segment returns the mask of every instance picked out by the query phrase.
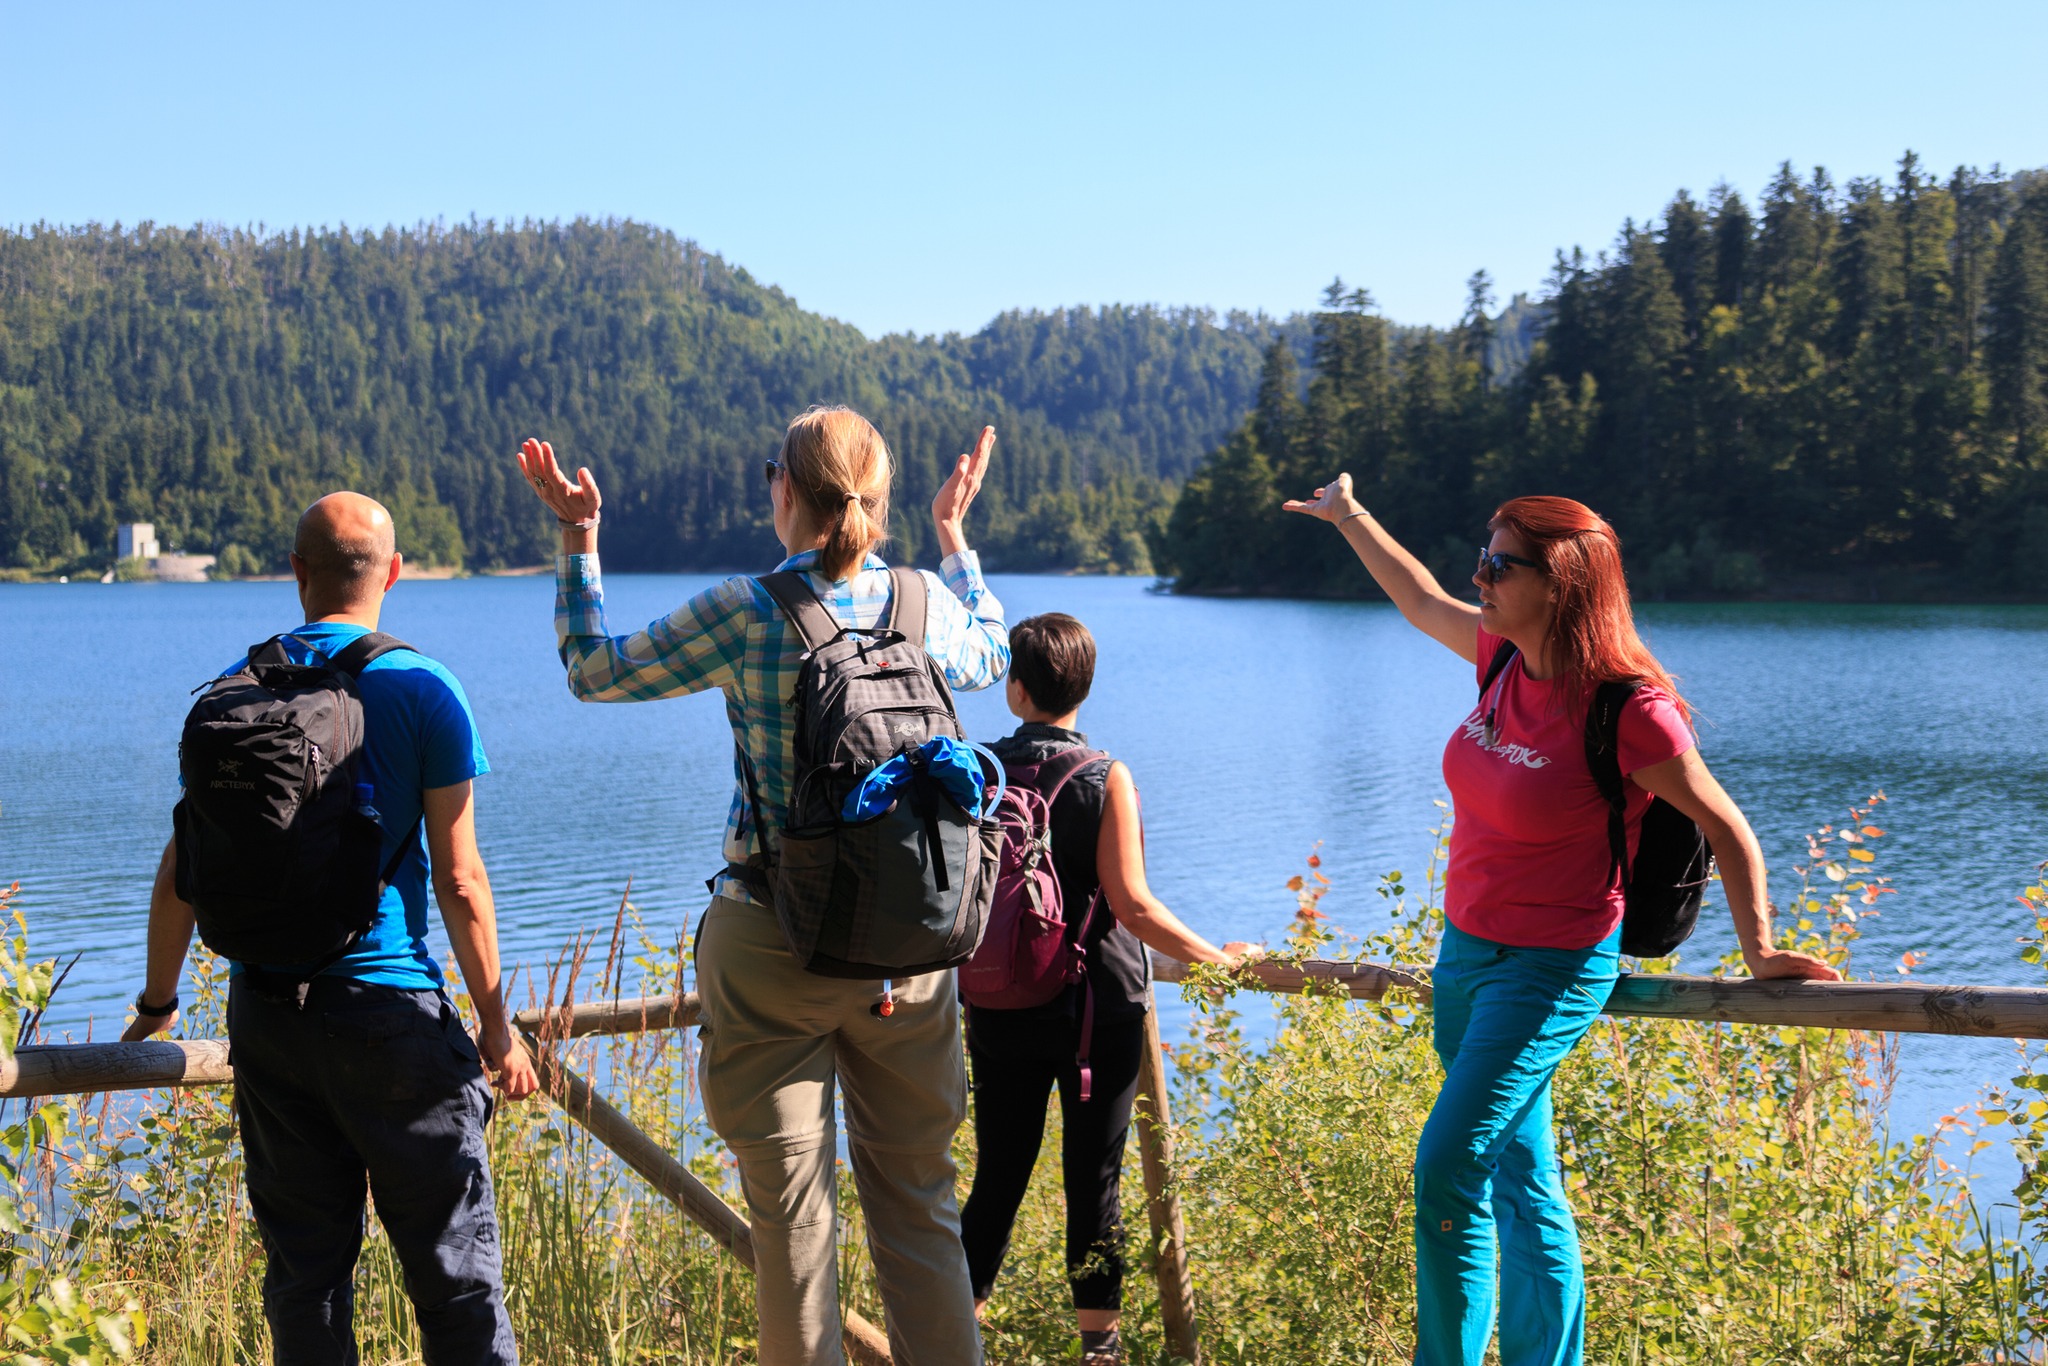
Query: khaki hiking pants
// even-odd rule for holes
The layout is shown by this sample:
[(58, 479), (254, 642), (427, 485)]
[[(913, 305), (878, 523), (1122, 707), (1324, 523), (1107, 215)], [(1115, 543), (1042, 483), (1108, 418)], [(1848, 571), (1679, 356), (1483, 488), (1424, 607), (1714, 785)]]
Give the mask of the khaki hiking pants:
[(965, 1254), (960, 1241), (951, 1141), (965, 1114), (966, 1085), (954, 972), (931, 973), (895, 983), (893, 1015), (879, 1019), (880, 983), (818, 977), (802, 969), (784, 945), (771, 910), (716, 896), (707, 913), (694, 950), (702, 1014), (700, 1084), (709, 1122), (737, 1159), (753, 1227), (762, 1366), (842, 1366), (837, 1294), (834, 1081), (843, 1086), (850, 1162), (863, 1210), (892, 1353), (899, 1366), (976, 1366), (982, 1359)]

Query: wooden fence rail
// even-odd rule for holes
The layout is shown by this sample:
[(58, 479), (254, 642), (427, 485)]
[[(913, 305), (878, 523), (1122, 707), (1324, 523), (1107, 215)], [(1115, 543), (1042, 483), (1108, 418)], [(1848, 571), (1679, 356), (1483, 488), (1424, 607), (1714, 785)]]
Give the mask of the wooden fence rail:
[(117, 1042), (21, 1046), (11, 1058), (0, 1059), (0, 1098), (32, 1097), (224, 1084), (233, 1082), (225, 1040), (154, 1040), (132, 1043)]
[[(1619, 981), (1604, 1012), (1610, 1015), (1782, 1026), (2037, 1039), (2048, 1039), (2048, 988), (1953, 986), (1905, 982), (1821, 982), (1710, 977), (1673, 974), (1624, 974)], [(1267, 991), (1299, 995), (1311, 981), (1341, 989), (1354, 999), (1381, 999), (1391, 986), (1405, 986), (1426, 1001), (1429, 997), (1426, 975), (1373, 963), (1311, 960), (1254, 964), (1242, 970)], [(1157, 980), (1177, 984), (1187, 976), (1184, 965), (1155, 955), (1152, 963)]]
[[(1610, 1015), (1763, 1025), (2048, 1039), (2048, 989), (1892, 983), (1823, 983), (1632, 973), (1621, 978), (1606, 1009)], [(750, 1269), (753, 1263), (752, 1231), (739, 1213), (565, 1065), (558, 1049), (569, 1039), (684, 1028), (700, 1023), (699, 998), (687, 995), (633, 998), (523, 1011), (513, 1021), (535, 1052), (549, 1094), (562, 1109)], [(227, 1044), (220, 1040), (154, 1040), (146, 1042), (24, 1046), (0, 1063), (0, 1099), (231, 1083)], [(1198, 1364), (1194, 1295), (1173, 1161), (1171, 1119), (1155, 1010), (1149, 1018), (1148, 1050), (1137, 1106), (1140, 1147), (1167, 1345), (1176, 1357)], [(1398, 985), (1428, 1000), (1427, 975), (1381, 964), (1308, 960), (1254, 964), (1240, 971), (1247, 986), (1280, 994), (1333, 989), (1354, 999), (1377, 1000)], [(862, 1366), (887, 1366), (891, 1359), (884, 1333), (851, 1311), (843, 1323), (847, 1355)], [(1154, 974), (1161, 983), (1180, 983), (1187, 974), (1182, 964), (1154, 956)]]

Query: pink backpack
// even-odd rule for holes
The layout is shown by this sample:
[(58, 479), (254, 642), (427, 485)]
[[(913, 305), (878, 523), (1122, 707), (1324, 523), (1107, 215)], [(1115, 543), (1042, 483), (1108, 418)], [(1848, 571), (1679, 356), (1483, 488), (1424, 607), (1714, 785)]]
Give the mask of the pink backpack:
[(1077, 926), (1069, 926), (1060, 883), (1052, 861), (1050, 813), (1058, 794), (1079, 771), (1109, 756), (1078, 746), (1031, 765), (1005, 766), (1008, 783), (995, 811), (1004, 838), (987, 928), (978, 950), (958, 971), (961, 995), (970, 1006), (991, 1009), (1021, 1009), (1048, 1003), (1069, 985), (1082, 979), (1085, 965), (1083, 940), (1102, 896), (1098, 887)]

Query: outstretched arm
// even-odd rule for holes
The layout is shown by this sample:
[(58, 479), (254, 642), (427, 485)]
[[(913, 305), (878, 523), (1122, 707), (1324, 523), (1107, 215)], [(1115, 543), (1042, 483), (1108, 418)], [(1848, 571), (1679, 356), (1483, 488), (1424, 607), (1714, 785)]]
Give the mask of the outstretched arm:
[(588, 467), (579, 468), (573, 485), (562, 472), (550, 443), (528, 439), (517, 454), (521, 476), (559, 522), (562, 552), (557, 562), (556, 624), (559, 650), (572, 694), (587, 702), (630, 702), (684, 695), (733, 683), (744, 651), (750, 591), (730, 580), (703, 590), (675, 612), (651, 622), (644, 630), (624, 635), (611, 635), (606, 621), (597, 546), (602, 496)]
[(1233, 964), (1254, 946), (1232, 942), (1219, 949), (1187, 926), (1151, 892), (1146, 879), (1141, 817), (1135, 781), (1123, 763), (1113, 763), (1108, 774), (1104, 814), (1098, 838), (1097, 865), (1102, 891), (1116, 920), (1147, 946), (1183, 963), (1203, 962)]
[(1374, 579), (1410, 623), (1469, 662), (1477, 663), (1479, 608), (1450, 596), (1414, 556), (1401, 546), (1354, 497), (1351, 477), (1347, 472), (1316, 491), (1310, 499), (1285, 501), (1282, 509), (1302, 513), (1335, 523)]
[(1701, 827), (1720, 867), (1721, 879), (1746, 965), (1754, 978), (1801, 978), (1825, 981), (1839, 980), (1840, 973), (1816, 956), (1773, 947), (1764, 857), (1749, 823), (1700, 758), (1695, 748), (1676, 757), (1638, 770), (1628, 775), (1637, 785), (1673, 805)]
[(475, 836), (472, 782), (465, 781), (451, 786), (425, 789), (422, 795), (424, 819), (434, 889), (456, 958), (479, 1018), (478, 1047), (488, 1065), (497, 1072), (496, 1085), (512, 1100), (524, 1099), (539, 1088), (532, 1061), (511, 1029), (503, 991), (493, 897)]

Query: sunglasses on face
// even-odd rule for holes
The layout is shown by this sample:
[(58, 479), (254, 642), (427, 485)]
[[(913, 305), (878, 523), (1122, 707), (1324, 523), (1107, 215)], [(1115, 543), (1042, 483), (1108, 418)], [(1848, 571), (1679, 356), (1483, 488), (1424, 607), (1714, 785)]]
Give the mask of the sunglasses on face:
[(1519, 565), (1542, 571), (1545, 567), (1539, 562), (1499, 551), (1491, 551), (1485, 548), (1480, 548), (1476, 574), (1490, 584), (1498, 583), (1508, 573), (1511, 566)]
[(764, 480), (771, 484), (782, 472), (782, 466), (778, 459), (772, 458), (765, 458), (763, 466)]

